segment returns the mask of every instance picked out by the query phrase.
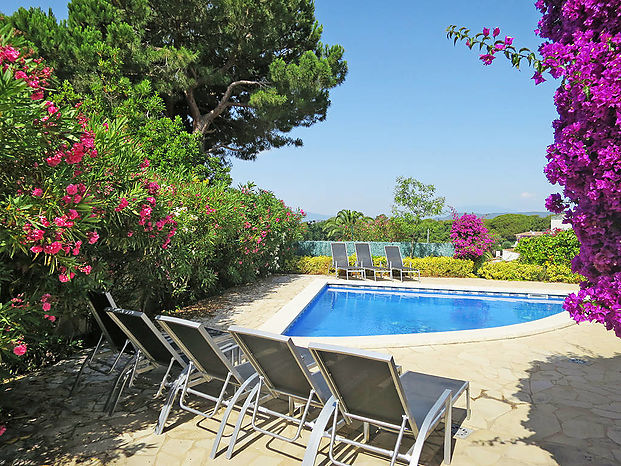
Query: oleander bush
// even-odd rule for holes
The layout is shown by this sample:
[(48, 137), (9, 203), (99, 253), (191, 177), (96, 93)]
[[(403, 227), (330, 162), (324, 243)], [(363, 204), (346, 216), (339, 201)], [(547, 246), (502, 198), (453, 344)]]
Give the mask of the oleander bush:
[[(102, 287), (111, 288), (119, 305), (154, 313), (198, 300), (225, 287), (255, 279), (261, 275), (281, 270), (293, 253), (292, 244), (301, 238), (301, 211), (293, 211), (272, 193), (249, 185), (234, 189), (225, 182), (226, 176), (212, 176), (217, 167), (201, 171), (188, 170), (179, 160), (188, 160), (189, 152), (180, 150), (189, 140), (177, 141), (168, 152), (153, 153), (149, 133), (135, 133), (124, 116), (106, 120), (80, 102), (72, 102), (68, 93), (60, 98), (49, 90), (54, 83), (52, 71), (41, 59), (32, 59), (9, 27), (0, 27), (0, 41), (0, 157), (0, 377), (30, 369), (64, 354), (73, 348), (87, 307), (83, 301), (87, 290)], [(167, 134), (182, 130), (173, 124)], [(177, 163), (162, 163), (173, 155)], [(151, 164), (150, 155), (160, 162)]]

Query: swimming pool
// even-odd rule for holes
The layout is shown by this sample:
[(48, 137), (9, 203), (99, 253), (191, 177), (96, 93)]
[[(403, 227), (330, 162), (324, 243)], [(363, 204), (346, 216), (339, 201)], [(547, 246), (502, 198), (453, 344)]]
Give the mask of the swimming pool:
[(545, 318), (562, 312), (563, 296), (541, 294), (462, 291), (434, 289), (411, 289), (395, 287), (353, 286), (329, 284), (323, 287), (282, 333), (294, 337), (336, 337), (428, 333), (491, 328), (523, 323)]

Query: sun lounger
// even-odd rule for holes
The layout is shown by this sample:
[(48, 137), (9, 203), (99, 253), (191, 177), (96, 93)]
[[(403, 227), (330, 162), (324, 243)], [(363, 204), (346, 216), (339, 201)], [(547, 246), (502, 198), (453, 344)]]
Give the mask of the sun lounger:
[(346, 279), (348, 279), (350, 274), (356, 273), (360, 273), (363, 278), (365, 277), (363, 268), (356, 266), (349, 266), (349, 260), (347, 254), (346, 244), (343, 242), (331, 242), (332, 262), (332, 266), (335, 270), (335, 273), (338, 278), (338, 271), (343, 269), (346, 273)]
[[(228, 447), (226, 457), (231, 458), (240, 429), (247, 411), (251, 409), (251, 428), (260, 433), (271, 436), (280, 440), (292, 443), (299, 439), (303, 428), (312, 425), (309, 421), (309, 411), (311, 407), (324, 407), (331, 395), (325, 381), (319, 372), (310, 373), (309, 368), (316, 364), (309, 351), (293, 344), (290, 337), (234, 326), (229, 331), (259, 375), (259, 382), (252, 390), (241, 409), (239, 417)], [(257, 425), (257, 415), (273, 419), (282, 419), (295, 426), (297, 430), (293, 436), (287, 437), (261, 427)], [(289, 409), (287, 414), (265, 407), (263, 400), (279, 397), (289, 400)], [(215, 457), (220, 439), (218, 437), (214, 443), (211, 459)], [(298, 416), (294, 415), (296, 402), (301, 404)]]
[(367, 270), (371, 270), (373, 273), (374, 280), (378, 280), (377, 279), (378, 274), (385, 272), (390, 272), (390, 269), (385, 267), (375, 266), (372, 259), (370, 247), (370, 243), (355, 243), (356, 256), (357, 260), (357, 266), (362, 267), (365, 271), (365, 277)]
[[(161, 434), (177, 394), (181, 389), (180, 400), (181, 409), (209, 418), (213, 417), (222, 405), (227, 407), (222, 420), (222, 426), (225, 426), (234, 405), (244, 397), (257, 380), (257, 374), (250, 363), (233, 364), (241, 359), (235, 355), (239, 348), (230, 338), (223, 341), (221, 336), (212, 337), (213, 330), (206, 327), (200, 323), (168, 316), (157, 316), (156, 320), (162, 327), (188, 359), (189, 363), (181, 375), (175, 382), (170, 390), (168, 398), (161, 410), (155, 433)], [(216, 404), (208, 413), (188, 406), (185, 400), (188, 394), (212, 401)], [(223, 384), (217, 397), (194, 388), (195, 386), (214, 382)]]
[[(110, 374), (116, 367), (122, 355), (126, 351), (134, 351), (127, 337), (114, 321), (106, 314), (105, 309), (109, 307), (117, 307), (110, 293), (104, 292), (93, 291), (88, 293), (88, 301), (90, 310), (94, 319), (101, 331), (101, 335), (95, 347), (89, 354), (81, 366), (70, 392), (70, 397), (77, 387), (84, 370), (87, 367), (101, 373)], [(116, 354), (117, 354), (111, 365), (102, 359), (95, 360), (105, 354)], [(102, 365), (107, 368), (102, 369)]]
[[(465, 392), (469, 415), (469, 382), (407, 371), (400, 376), (392, 356), (365, 351), (321, 344), (311, 343), (309, 348), (327, 382), (335, 400), (327, 404), (318, 417), (308, 443), (303, 462), (303, 466), (310, 466), (314, 464), (321, 437), (330, 438), (329, 457), (335, 464), (345, 464), (335, 460), (334, 449), (337, 443), (349, 445), (389, 457), (391, 465), (398, 459), (416, 466), (425, 440), (438, 425), (444, 423), (444, 460), (449, 464), (451, 457), (451, 421), (453, 403)], [(380, 448), (369, 443), (369, 425), (398, 433), (393, 449)], [(354, 421), (362, 421), (364, 428), (364, 443), (338, 435), (338, 419), (341, 415), (348, 424)], [(404, 454), (399, 451), (403, 436), (409, 434), (417, 439), (411, 449)]]
[(400, 273), (400, 278), (403, 282), (403, 274), (412, 274), (417, 275), (418, 280), (420, 281), (420, 270), (409, 267), (404, 266), (402, 260), (400, 249), (398, 246), (390, 246), (386, 245), (385, 248), (386, 257), (388, 262), (388, 267), (390, 270), (391, 278), (394, 278), (393, 273), (394, 270), (398, 270)]
[(123, 369), (117, 378), (104, 408), (109, 410), (110, 415), (114, 412), (126, 384), (132, 385), (135, 375), (160, 367), (165, 367), (166, 371), (160, 384), (156, 397), (160, 395), (167, 384), (168, 377), (175, 362), (183, 369), (187, 367), (188, 363), (157, 328), (151, 320), (143, 312), (114, 308), (107, 308), (107, 313), (125, 334), (136, 350), (134, 356)]

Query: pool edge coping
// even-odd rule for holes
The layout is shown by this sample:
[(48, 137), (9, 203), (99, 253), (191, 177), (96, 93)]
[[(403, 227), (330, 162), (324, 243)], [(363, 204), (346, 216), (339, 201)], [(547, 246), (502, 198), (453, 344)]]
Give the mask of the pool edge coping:
[[(554, 315), (533, 321), (505, 326), (481, 329), (411, 334), (400, 334), (361, 336), (321, 337), (291, 337), (296, 344), (306, 347), (311, 341), (321, 343), (364, 348), (390, 348), (469, 343), (519, 338), (549, 332), (576, 324), (565, 311)], [(372, 281), (356, 282), (325, 278), (316, 280), (309, 285), (259, 327), (260, 330), (281, 334), (320, 291), (324, 287), (332, 284), (358, 286), (391, 287), (402, 287), (408, 289), (422, 288), (431, 289), (447, 289), (463, 291), (487, 291), (501, 293), (528, 293), (532, 291), (522, 290), (518, 291), (509, 288), (451, 284), (449, 288), (442, 284), (415, 282), (380, 282)], [(570, 293), (557, 290), (547, 292), (559, 296), (565, 296)], [(546, 293), (541, 287), (533, 288), (532, 293)]]

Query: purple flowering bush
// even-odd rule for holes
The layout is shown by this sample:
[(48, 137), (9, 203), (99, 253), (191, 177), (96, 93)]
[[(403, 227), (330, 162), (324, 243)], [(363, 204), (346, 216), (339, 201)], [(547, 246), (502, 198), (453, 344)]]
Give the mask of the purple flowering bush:
[(498, 49), (488, 30), (471, 37), (467, 29), (450, 27), (447, 34), (455, 40), (466, 40), (466, 45), (471, 48), (477, 44), (489, 52), (480, 58), (487, 64), (495, 53), (504, 54), (517, 68), (524, 59), (535, 68), (534, 80), (537, 85), (545, 80), (542, 75), (546, 72), (561, 80), (554, 99), (560, 117), (553, 122), (554, 143), (547, 148), (545, 173), (550, 182), (563, 187), (563, 194), (553, 194), (546, 200), (546, 209), (556, 213), (564, 212), (571, 223), (581, 245), (579, 254), (572, 260), (572, 270), (585, 277), (579, 292), (568, 297), (564, 305), (576, 322), (593, 321), (601, 323), (621, 337), (621, 36), (621, 0), (537, 0), (536, 5), (543, 15), (536, 33), (548, 40), (539, 47), (541, 58), (524, 48), (518, 51), (510, 44)]
[(459, 259), (467, 259), (476, 261), (489, 251), (494, 241), (480, 218), (473, 214), (465, 214), (460, 217), (453, 213), (454, 220), (452, 226), (450, 237), (455, 249), (454, 258)]

